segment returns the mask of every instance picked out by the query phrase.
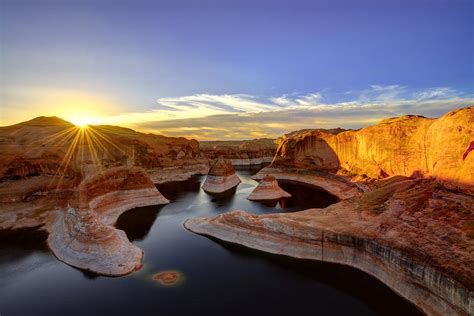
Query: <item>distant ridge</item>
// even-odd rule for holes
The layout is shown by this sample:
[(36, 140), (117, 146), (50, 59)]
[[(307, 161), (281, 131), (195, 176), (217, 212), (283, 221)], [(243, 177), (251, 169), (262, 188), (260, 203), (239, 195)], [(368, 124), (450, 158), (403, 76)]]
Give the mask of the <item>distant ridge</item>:
[(71, 123), (58, 117), (54, 116), (46, 117), (48, 116), (40, 116), (27, 121), (16, 124), (12, 126), (18, 125), (37, 126), (45, 126), (60, 125), (64, 125), (73, 126), (75, 125)]

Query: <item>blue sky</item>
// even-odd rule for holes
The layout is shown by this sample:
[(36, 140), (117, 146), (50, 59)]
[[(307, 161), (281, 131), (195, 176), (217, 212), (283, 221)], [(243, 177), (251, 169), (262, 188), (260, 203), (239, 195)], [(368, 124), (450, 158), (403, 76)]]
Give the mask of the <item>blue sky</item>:
[[(213, 128), (208, 116), (221, 115), (247, 116), (277, 111), (300, 110), (325, 106), (359, 105), (360, 111), (343, 120), (321, 120), (321, 111), (314, 115), (314, 120), (301, 121), (301, 128), (330, 127), (331, 122), (344, 127), (358, 127), (373, 123), (382, 117), (413, 112), (435, 116), (453, 108), (474, 103), (474, 1), (183, 1), (45, 1), (1, 0), (1, 22), (2, 124), (9, 124), (39, 115), (59, 115), (72, 120), (76, 117), (99, 122), (115, 123), (164, 134), (208, 138), (240, 138), (268, 136), (299, 126), (296, 118), (291, 125), (270, 133), (260, 132), (252, 134), (200, 134), (197, 127), (172, 130), (162, 128), (163, 121), (176, 120), (185, 125), (185, 120), (206, 117), (206, 128)], [(366, 113), (363, 106), (375, 103), (378, 110)], [(404, 103), (394, 110), (393, 102)]]

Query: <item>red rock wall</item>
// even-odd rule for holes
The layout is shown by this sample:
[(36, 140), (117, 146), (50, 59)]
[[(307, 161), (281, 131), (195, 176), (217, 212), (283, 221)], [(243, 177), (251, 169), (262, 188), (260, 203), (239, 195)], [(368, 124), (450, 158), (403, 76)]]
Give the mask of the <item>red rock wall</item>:
[(435, 177), (446, 186), (466, 190), (474, 194), (474, 154), (466, 153), (474, 137), (474, 107), (468, 107), (452, 111), (437, 119), (431, 119), (419, 116), (405, 116), (384, 120), (378, 124), (356, 131), (347, 131), (335, 135), (320, 131), (308, 131), (296, 132), (277, 139), (278, 147), (273, 163), (276, 166), (284, 166), (308, 169), (345, 172), (356, 175), (364, 175), (371, 178), (382, 178), (395, 175)]

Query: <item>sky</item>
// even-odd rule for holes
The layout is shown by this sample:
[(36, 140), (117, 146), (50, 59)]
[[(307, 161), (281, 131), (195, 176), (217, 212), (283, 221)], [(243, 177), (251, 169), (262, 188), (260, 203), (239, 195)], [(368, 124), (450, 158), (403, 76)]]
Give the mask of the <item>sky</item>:
[(289, 1), (209, 1), (81, 0), (0, 0), (0, 125), (10, 125), (39, 116), (58, 116), (77, 124), (106, 124), (126, 126), (142, 131), (174, 136), (194, 137), (200, 140), (272, 137), (303, 128), (358, 128), (374, 124), (384, 118), (408, 114), (436, 117), (453, 109), (474, 104), (474, 1), (361, 0)]

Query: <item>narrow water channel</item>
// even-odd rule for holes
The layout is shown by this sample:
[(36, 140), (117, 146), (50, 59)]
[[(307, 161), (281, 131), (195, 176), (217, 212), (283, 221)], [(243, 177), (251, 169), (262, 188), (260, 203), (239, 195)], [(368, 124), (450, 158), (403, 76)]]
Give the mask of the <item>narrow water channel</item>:
[[(163, 184), (157, 187), (172, 203), (165, 206), (155, 206), (135, 209), (122, 214), (116, 225), (119, 229), (125, 230), (130, 240), (145, 251), (144, 269), (125, 277), (111, 278), (86, 274), (55, 259), (45, 245), (46, 234), (36, 231), (25, 231), (9, 237), (2, 237), (0, 241), (0, 312), (1, 316), (23, 315), (257, 315), (422, 315), (413, 305), (400, 297), (376, 279), (358, 270), (340, 265), (303, 260), (267, 254), (242, 247), (220, 242), (191, 233), (183, 228), (182, 223), (188, 218), (198, 216), (211, 216), (235, 209), (243, 209), (257, 214), (277, 212), (291, 212), (313, 207), (323, 207), (334, 203), (336, 199), (324, 191), (290, 182), (280, 184), (294, 197), (271, 204), (252, 202), (246, 199), (257, 183), (249, 177), (256, 171), (247, 167), (236, 171), (243, 182), (236, 189), (221, 195), (210, 195), (199, 189), (204, 177), (195, 177), (186, 181)], [(161, 272), (156, 281), (151, 277)]]

